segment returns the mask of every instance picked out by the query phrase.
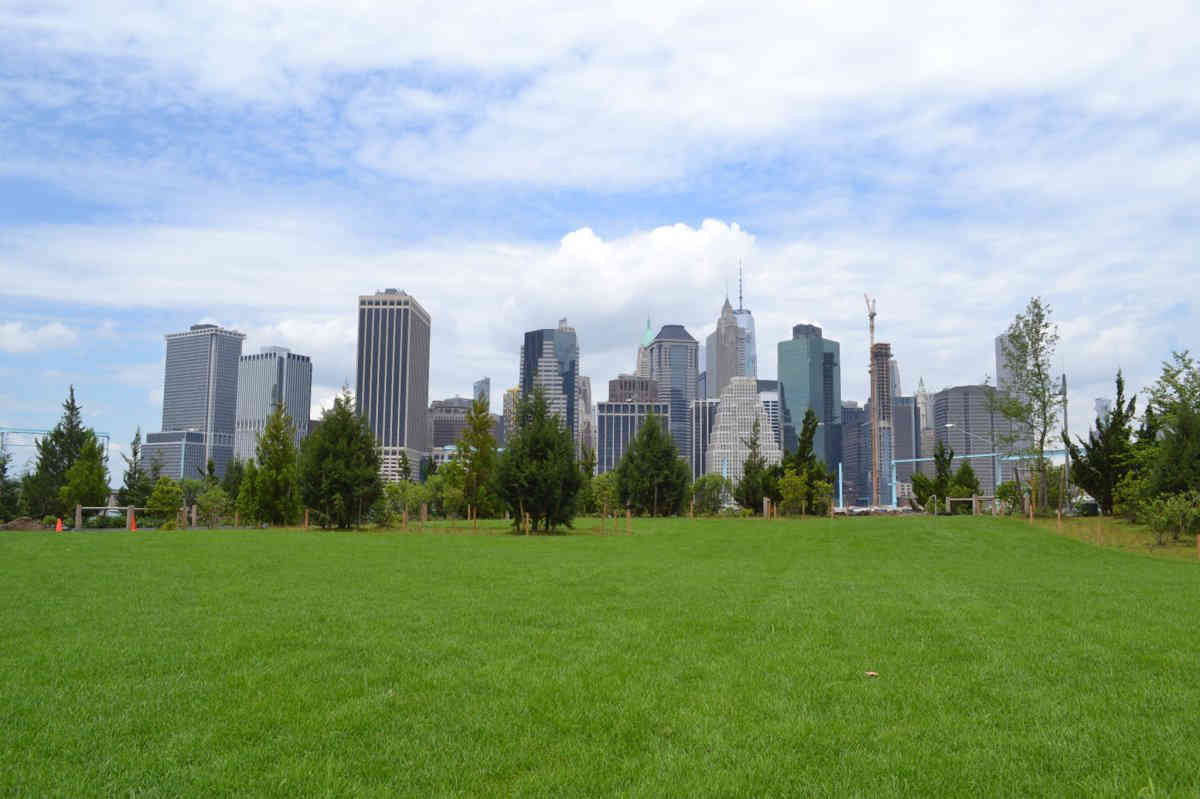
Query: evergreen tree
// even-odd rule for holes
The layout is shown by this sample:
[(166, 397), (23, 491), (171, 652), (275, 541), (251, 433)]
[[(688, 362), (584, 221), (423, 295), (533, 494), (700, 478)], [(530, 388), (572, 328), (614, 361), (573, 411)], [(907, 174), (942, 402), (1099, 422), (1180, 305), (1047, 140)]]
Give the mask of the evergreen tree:
[(240, 494), (240, 484), (245, 472), (245, 463), (239, 459), (233, 458), (230, 462), (226, 469), (226, 473), (221, 482), (221, 487), (229, 498), (234, 499)]
[(466, 416), (466, 424), (458, 442), (458, 454), (464, 470), (463, 488), (465, 501), (483, 515), (493, 515), (498, 509), (498, 502), (492, 490), (491, 481), (497, 462), (497, 447), (492, 431), (487, 398), (476, 398)]
[(766, 496), (766, 464), (761, 454), (760, 439), (760, 421), (755, 417), (749, 439), (742, 442), (748, 447), (748, 454), (743, 466), (743, 476), (735, 488), (735, 498), (739, 504), (755, 513), (761, 513), (764, 496)]
[(235, 501), (235, 507), (241, 523), (253, 525), (259, 521), (258, 472), (255, 460), (251, 459), (245, 463), (243, 475), (239, 485), (239, 492)]
[(401, 480), (411, 482), (412, 478), (411, 465), (406, 451), (402, 449), (398, 459), (398, 471)]
[(497, 493), (511, 514), (515, 527), (520, 528), (523, 514), (529, 514), (534, 529), (549, 532), (561, 525), (570, 526), (574, 515), (576, 498), (582, 480), (575, 457), (572, 435), (560, 422), (558, 417), (549, 414), (545, 398), (539, 388), (531, 394), (522, 397), (517, 406), (517, 429), (509, 441), (496, 469), (495, 485)]
[(1106, 515), (1113, 514), (1116, 489), (1125, 475), (1135, 464), (1132, 440), (1132, 425), (1136, 408), (1136, 396), (1125, 401), (1123, 375), (1119, 370), (1116, 376), (1116, 400), (1112, 411), (1106, 416), (1099, 416), (1086, 442), (1080, 438), (1073, 444), (1064, 433), (1064, 443), (1070, 455), (1072, 481), (1095, 499), (1101, 512)]
[(315, 511), (320, 525), (346, 529), (361, 522), (365, 514), (374, 504), (383, 491), (379, 473), (380, 460), (374, 437), (366, 423), (354, 410), (354, 401), (347, 386), (322, 415), (322, 422), (316, 432), (306, 438), (302, 448), (300, 474), (300, 493), (304, 504)]
[(11, 460), (11, 454), (5, 449), (0, 449), (0, 522), (10, 521), (18, 515), (20, 503), (20, 482), (14, 478), (10, 476)]
[(620, 501), (630, 507), (635, 514), (674, 515), (682, 511), (687, 500), (690, 488), (690, 471), (680, 458), (674, 442), (659, 417), (650, 414), (639, 428), (615, 470)]
[(145, 507), (147, 499), (154, 486), (149, 473), (141, 465), (142, 441), (142, 435), (139, 426), (131, 442), (129, 455), (121, 455), (126, 465), (126, 469), (122, 487), (118, 492), (118, 502), (123, 506)]
[(295, 426), (281, 404), (277, 404), (267, 419), (257, 444), (257, 519), (275, 525), (293, 524), (301, 514), (298, 487), (298, 460), (295, 445)]
[(161, 476), (157, 481), (147, 501), (146, 507), (148, 515), (162, 523), (174, 523), (178, 512), (183, 504), (183, 497), (182, 492), (177, 483), (166, 476)]
[(74, 463), (68, 470), (65, 476), (64, 484), (60, 489), (60, 503), (69, 510), (79, 505), (96, 507), (107, 505), (110, 492), (108, 470), (103, 446), (91, 430), (86, 430), (83, 445)]
[(47, 515), (63, 516), (67, 508), (62, 504), (60, 491), (66, 481), (66, 474), (80, 456), (86, 441), (86, 431), (82, 424), (81, 408), (75, 400), (74, 389), (70, 386), (68, 399), (63, 403), (63, 415), (51, 433), (37, 441), (37, 460), (34, 472), (28, 480), (23, 481), (24, 500), (30, 514), (39, 517)]

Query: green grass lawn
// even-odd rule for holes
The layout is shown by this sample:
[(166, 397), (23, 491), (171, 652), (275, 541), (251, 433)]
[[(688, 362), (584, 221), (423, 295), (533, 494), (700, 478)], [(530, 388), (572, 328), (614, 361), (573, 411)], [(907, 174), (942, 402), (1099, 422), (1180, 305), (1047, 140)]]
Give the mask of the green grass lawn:
[(395, 796), (495, 795), (778, 796), (1200, 796), (1200, 564), (1107, 550), (1005, 519), (868, 518), (806, 521), (635, 521), (635, 535), (530, 537), (420, 533), (344, 533), (291, 531), (0, 533), (0, 795), (60, 796), (277, 795)]

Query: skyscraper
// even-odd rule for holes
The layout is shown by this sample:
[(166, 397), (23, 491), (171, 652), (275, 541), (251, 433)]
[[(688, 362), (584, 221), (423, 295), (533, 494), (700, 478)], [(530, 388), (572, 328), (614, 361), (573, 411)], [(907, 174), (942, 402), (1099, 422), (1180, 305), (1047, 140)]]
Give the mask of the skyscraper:
[(485, 376), (481, 379), (473, 383), (473, 398), (476, 400), (485, 399), (490, 405), (491, 395), (491, 389), (490, 378)]
[[(936, 442), (933, 424), (933, 418), (931, 398), (927, 391), (922, 377), (919, 381), (918, 388), (915, 398), (921, 427), (919, 441), (919, 447), (920, 457), (932, 457)], [(922, 463), (917, 470), (931, 477), (934, 475), (933, 463)]]
[(529, 395), (538, 387), (542, 390), (550, 414), (558, 416), (564, 427), (570, 431), (575, 442), (577, 455), (581, 453), (584, 446), (592, 446), (593, 425), (590, 395), (590, 382), (580, 376), (580, 354), (576, 332), (563, 318), (556, 329), (540, 329), (526, 332), (521, 350), (520, 372), (522, 396)]
[(807, 409), (813, 410), (821, 424), (814, 442), (814, 454), (835, 472), (840, 459), (841, 415), (840, 343), (823, 338), (821, 328), (814, 325), (799, 324), (794, 326), (792, 339), (780, 342), (777, 347), (779, 381), (784, 420), (800, 430)]
[(295, 426), (294, 443), (298, 448), (308, 432), (311, 403), (312, 363), (308, 356), (296, 354), (283, 347), (262, 347), (259, 353), (240, 356), (239, 364), (234, 444), (234, 457), (244, 461), (256, 457), (258, 439), (265, 427), (268, 417), (279, 404)]
[(770, 421), (759, 397), (757, 379), (745, 377), (734, 377), (725, 388), (719, 401), (706, 455), (706, 473), (721, 474), (736, 485), (744, 475), (744, 463), (749, 454), (749, 443), (756, 421), (759, 428), (758, 442), (761, 456), (767, 466), (779, 464), (782, 458), (782, 452), (770, 430)]
[[(900, 460), (910, 460), (925, 456), (920, 447), (921, 427), (922, 423), (916, 398), (912, 397), (894, 396), (893, 401), (893, 458)], [(907, 484), (911, 487), (912, 475), (916, 470), (916, 463), (897, 463), (896, 468), (896, 478), (898, 482)]]
[(891, 481), (891, 472), (893, 456), (893, 420), (892, 361), (891, 344), (878, 342), (873, 345), (871, 353), (872, 408), (874, 426), (872, 454), (872, 506), (892, 503), (893, 488)]
[(238, 371), (244, 334), (211, 324), (196, 324), (186, 332), (167, 334), (163, 395), (162, 432), (148, 434), (142, 450), (142, 462), (148, 467), (157, 464), (162, 474), (176, 479), (200, 477), (205, 473), (207, 462), (212, 459), (218, 476), (223, 476), (233, 455), (238, 386)]
[(707, 472), (707, 453), (719, 403), (718, 399), (698, 398), (691, 403), (690, 412), (691, 419), (690, 426), (691, 448), (690, 462), (692, 473), (692, 479), (696, 480)]
[(428, 454), (427, 427), (431, 317), (413, 296), (396, 289), (387, 289), (372, 295), (360, 296), (358, 306), (358, 332), (356, 394), (356, 408), (374, 434), (380, 451), (382, 478), (390, 483), (400, 480), (400, 454), (405, 452), (412, 474), (417, 472), (417, 466)]
[(510, 440), (517, 430), (517, 405), (520, 399), (521, 392), (519, 387), (513, 387), (506, 390), (503, 396), (502, 409), (502, 418), (501, 427), (505, 441)]
[(775, 438), (778, 445), (783, 449), (783, 421), (782, 406), (779, 388), (779, 382), (775, 380), (757, 380), (759, 398), (763, 405), (771, 424), (771, 433)]
[(460, 397), (431, 401), (427, 416), (427, 441), (429, 447), (443, 447), (457, 444), (462, 432), (467, 427), (467, 416), (473, 404), (474, 400)]
[(739, 263), (739, 307), (733, 311), (737, 324), (744, 332), (745, 341), (743, 355), (743, 360), (740, 365), (739, 374), (748, 377), (757, 377), (757, 360), (755, 322), (750, 310), (744, 307), (743, 303), (742, 280), (742, 270)]
[(966, 385), (944, 389), (933, 396), (935, 437), (953, 450), (958, 463), (969, 462), (978, 479), (981, 490), (994, 496), (998, 482), (997, 473), (1004, 470), (997, 456), (969, 458), (965, 456), (995, 454), (1005, 419), (993, 408), (995, 388), (987, 385)]
[(649, 317), (646, 319), (646, 325), (641, 337), (637, 353), (635, 368), (635, 375), (639, 377), (650, 378), (651, 374), (649, 348), (654, 339), (654, 335)]
[(705, 346), (706, 378), (706, 388), (707, 398), (718, 398), (722, 390), (733, 376), (745, 376), (746, 362), (746, 331), (739, 326), (727, 297), (721, 310), (714, 332), (707, 337)]
[(681, 458), (688, 460), (691, 446), (690, 413), (691, 402), (696, 399), (696, 388), (698, 372), (698, 344), (682, 325), (671, 324), (663, 326), (648, 348), (650, 357), (650, 376), (658, 385), (659, 401), (669, 404), (669, 430)]
[(667, 404), (651, 400), (623, 400), (610, 394), (609, 401), (598, 403), (596, 418), (597, 429), (596, 474), (602, 474), (615, 469), (639, 429), (650, 415), (657, 416), (660, 423), (666, 424), (668, 409)]
[(870, 474), (869, 470), (870, 448), (870, 422), (865, 408), (861, 407), (855, 401), (843, 401), (842, 406), (843, 452), (842, 469), (842, 505), (847, 506), (866, 506), (870, 504)]

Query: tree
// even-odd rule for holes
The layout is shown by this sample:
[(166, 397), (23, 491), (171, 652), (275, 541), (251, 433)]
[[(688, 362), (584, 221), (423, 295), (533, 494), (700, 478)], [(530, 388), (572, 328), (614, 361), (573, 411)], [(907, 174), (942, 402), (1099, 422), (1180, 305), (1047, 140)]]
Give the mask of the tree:
[(233, 458), (229, 463), (227, 467), (225, 476), (221, 482), (221, 486), (231, 501), (239, 495), (241, 481), (245, 473), (245, 463), (237, 458)]
[(80, 453), (65, 475), (64, 485), (60, 489), (60, 504), (69, 509), (77, 505), (92, 506), (106, 506), (110, 495), (108, 470), (103, 446), (91, 430), (87, 430)]
[(1154, 448), (1150, 453), (1148, 478), (1151, 491), (1158, 496), (1174, 494), (1200, 488), (1200, 411), (1188, 404), (1180, 403), (1165, 419)]
[(807, 490), (806, 481), (789, 465), (785, 470), (783, 477), (780, 481), (780, 488), (782, 496), (781, 505), (781, 511), (788, 515), (802, 514), (806, 512), (805, 497)]
[(676, 515), (682, 510), (687, 497), (691, 472), (679, 457), (673, 440), (658, 417), (650, 414), (637, 430), (615, 470), (619, 501), (632, 509), (635, 514), (664, 515)]
[(20, 482), (9, 475), (9, 470), (11, 466), (11, 454), (5, 449), (0, 449), (0, 522), (6, 522), (18, 516), (20, 503)]
[(130, 444), (130, 455), (121, 454), (126, 466), (125, 474), (122, 487), (118, 491), (118, 503), (125, 506), (145, 507), (146, 502), (154, 486), (149, 474), (142, 466), (142, 435), (139, 426)]
[(346, 529), (361, 522), (363, 515), (375, 502), (382, 491), (379, 469), (380, 462), (374, 436), (364, 420), (356, 414), (348, 386), (322, 415), (322, 421), (315, 432), (306, 438), (301, 452), (300, 493), (304, 504), (316, 511), (318, 522), (324, 527), (331, 526)]
[(912, 482), (914, 497), (919, 504), (927, 510), (936, 514), (938, 505), (949, 496), (953, 479), (951, 475), (951, 467), (954, 455), (953, 450), (946, 447), (943, 441), (938, 440), (935, 445), (934, 454), (935, 474), (933, 480), (918, 471), (912, 475)]
[(223, 517), (227, 515), (232, 504), (229, 496), (219, 484), (213, 484), (200, 495), (197, 499), (198, 512), (205, 526), (212, 528), (219, 525)]
[(692, 496), (694, 500), (696, 514), (714, 515), (720, 512), (725, 505), (727, 497), (732, 497), (733, 487), (730, 481), (722, 475), (714, 473), (701, 475), (692, 485)]
[(208, 487), (206, 482), (202, 479), (198, 479), (184, 478), (177, 482), (181, 491), (183, 504), (186, 509), (189, 509), (196, 504), (199, 497)]
[[(968, 498), (976, 496), (981, 493), (979, 480), (969, 462), (964, 460), (958, 470), (954, 473), (946, 490), (946, 496), (953, 498)], [(962, 513), (970, 513), (973, 509), (964, 503), (960, 503), (957, 512)]]
[(148, 514), (161, 522), (169, 522), (174, 523), (177, 514), (183, 503), (183, 495), (177, 483), (166, 476), (162, 476), (157, 481), (147, 501), (146, 509)]
[(491, 480), (497, 464), (497, 445), (492, 434), (488, 400), (482, 397), (474, 400), (466, 416), (466, 423), (458, 442), (457, 451), (464, 470), (463, 491), (465, 502), (484, 515), (493, 515), (498, 509), (498, 504), (491, 486)]
[(281, 403), (276, 405), (267, 419), (257, 444), (258, 484), (258, 519), (273, 525), (283, 525), (295, 523), (299, 517), (301, 505), (298, 488), (298, 462), (295, 444), (295, 426)]
[(594, 493), (593, 486), (596, 463), (596, 456), (593, 448), (585, 444), (582, 448), (581, 458), (579, 462), (581, 478), (581, 485), (577, 500), (577, 512), (584, 514), (594, 514), (599, 510)]
[(600, 512), (617, 513), (620, 505), (619, 491), (617, 483), (617, 477), (615, 471), (609, 471), (596, 476), (592, 482), (593, 501)]
[[(786, 454), (776, 482), (778, 486), (772, 498), (787, 504), (782, 484), (787, 469), (791, 469), (799, 480), (789, 483), (789, 490), (802, 489), (802, 495), (793, 499), (791, 504), (784, 509), (784, 513), (824, 513), (832, 499), (833, 480), (825, 465), (815, 456), (814, 443), (820, 420), (813, 409), (808, 408), (803, 418), (796, 451)], [(766, 487), (769, 494), (772, 487), (769, 473)]]
[(217, 477), (215, 460), (212, 457), (208, 458), (204, 469), (200, 471), (200, 480), (206, 487), (210, 487), (219, 483), (219, 478)]
[(755, 417), (749, 439), (742, 442), (748, 449), (748, 454), (743, 464), (743, 476), (735, 488), (735, 498), (739, 504), (755, 513), (760, 513), (766, 493), (766, 465), (760, 449), (760, 421)]
[(1005, 437), (1009, 445), (1019, 442), (1031, 443), (1027, 451), (1035, 457), (1035, 467), (1039, 472), (1041, 490), (1033, 492), (1040, 508), (1046, 508), (1047, 464), (1045, 457), (1046, 442), (1058, 427), (1063, 392), (1060, 379), (1052, 374), (1052, 364), (1059, 336), (1057, 328), (1050, 320), (1051, 308), (1038, 297), (1032, 297), (1024, 313), (1018, 314), (1000, 342), (1011, 384), (999, 399), (1000, 412), (1012, 423), (1013, 432)]
[(402, 481), (411, 481), (412, 477), (410, 462), (406, 451), (402, 449), (398, 459), (398, 468), (399, 476)]
[(536, 389), (520, 399), (517, 408), (516, 430), (497, 466), (495, 484), (497, 493), (511, 514), (515, 527), (520, 527), (524, 514), (530, 515), (533, 530), (551, 531), (561, 525), (570, 526), (575, 512), (575, 502), (582, 480), (575, 457), (573, 437), (556, 415), (550, 415), (542, 390)]
[(1067, 435), (1063, 435), (1064, 444), (1069, 454), (1072, 481), (1095, 499), (1102, 514), (1109, 515), (1113, 514), (1116, 488), (1134, 464), (1132, 437), (1132, 423), (1135, 416), (1136, 396), (1125, 401), (1123, 374), (1118, 370), (1116, 377), (1116, 400), (1112, 411), (1106, 416), (1098, 416), (1093, 430), (1089, 432), (1087, 441), (1077, 437), (1078, 444), (1072, 443)]
[(1168, 533), (1177, 541), (1186, 533), (1192, 532), (1200, 520), (1200, 491), (1192, 490), (1154, 499), (1150, 507), (1147, 520), (1151, 528), (1155, 532), (1158, 545), (1165, 544)]
[(258, 469), (255, 460), (251, 459), (245, 463), (244, 473), (240, 482), (239, 491), (235, 501), (235, 507), (242, 523), (253, 524), (259, 522)]
[(63, 415), (53, 430), (37, 442), (37, 460), (34, 472), (22, 481), (23, 500), (30, 515), (37, 517), (48, 515), (63, 516), (66, 507), (62, 504), (60, 490), (66, 481), (66, 474), (82, 452), (86, 439), (86, 431), (82, 424), (81, 407), (75, 400), (74, 389), (70, 386), (68, 399), (63, 404)]

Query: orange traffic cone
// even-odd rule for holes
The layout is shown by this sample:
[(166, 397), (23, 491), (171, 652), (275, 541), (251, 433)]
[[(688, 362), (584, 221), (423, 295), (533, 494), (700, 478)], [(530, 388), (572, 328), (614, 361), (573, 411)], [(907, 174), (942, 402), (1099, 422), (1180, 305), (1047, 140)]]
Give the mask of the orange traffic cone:
[(63, 526), (61, 517), (56, 519), (56, 525), (55, 532), (63, 532)]
[(130, 531), (137, 531), (136, 514), (131, 512), (131, 520)]

